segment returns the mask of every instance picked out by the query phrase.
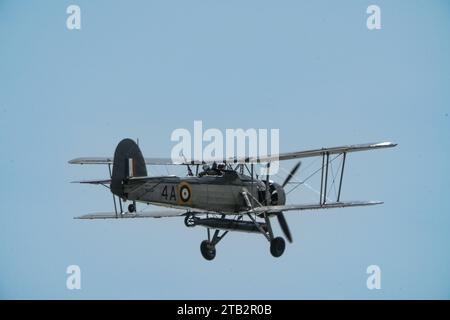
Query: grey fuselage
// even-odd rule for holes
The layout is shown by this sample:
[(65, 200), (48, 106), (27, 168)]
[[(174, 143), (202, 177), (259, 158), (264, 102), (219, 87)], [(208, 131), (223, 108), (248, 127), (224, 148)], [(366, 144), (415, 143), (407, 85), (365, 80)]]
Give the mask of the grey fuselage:
[[(173, 176), (151, 177), (144, 177), (132, 178), (124, 180), (123, 185), (124, 197), (128, 200), (154, 204), (158, 205), (176, 207), (186, 207), (222, 213), (236, 213), (250, 209), (243, 195), (243, 191), (247, 193), (252, 206), (257, 206), (265, 202), (265, 182), (257, 179), (253, 179), (249, 176), (239, 174), (235, 171), (231, 170), (225, 170), (222, 175), (211, 175), (179, 177)], [(284, 204), (285, 198), (283, 189), (275, 183), (271, 183), (270, 186), (272, 200), (271, 204)], [(275, 199), (273, 194), (277, 194)]]

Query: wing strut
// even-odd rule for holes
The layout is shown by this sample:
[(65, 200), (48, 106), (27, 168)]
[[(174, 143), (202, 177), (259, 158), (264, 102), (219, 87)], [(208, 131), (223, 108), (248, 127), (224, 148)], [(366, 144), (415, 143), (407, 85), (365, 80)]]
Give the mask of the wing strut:
[(337, 202), (340, 202), (340, 198), (342, 185), (344, 170), (346, 158), (346, 152), (344, 152), (343, 155), (343, 159), (341, 171), (340, 180), (338, 191)]
[[(117, 210), (116, 199), (114, 193), (110, 192), (112, 193), (114, 206), (115, 214), (116, 218), (118, 218), (118, 214)], [(112, 175), (111, 164), (109, 163), (108, 165), (110, 177), (112, 180)], [(121, 213), (121, 215), (123, 211), (122, 209), (122, 205), (120, 200), (119, 198), (119, 202)]]
[[(319, 204), (324, 206), (327, 202), (328, 181), (329, 171), (329, 167), (332, 161), (334, 161), (337, 157), (342, 156), (342, 164), (340, 170), (340, 174), (338, 191), (337, 195), (336, 202), (340, 202), (341, 191), (342, 187), (343, 178), (347, 152), (343, 152), (339, 154), (330, 161), (330, 152), (322, 152), (322, 159), (321, 176), (320, 195)], [(333, 179), (332, 186), (333, 186), (336, 177), (339, 173), (339, 169), (338, 171)]]
[(322, 153), (322, 157), (321, 178), (321, 183), (320, 196), (319, 203), (322, 205), (326, 203), (327, 184), (328, 180), (328, 174), (329, 158), (329, 154), (330, 153), (326, 152)]

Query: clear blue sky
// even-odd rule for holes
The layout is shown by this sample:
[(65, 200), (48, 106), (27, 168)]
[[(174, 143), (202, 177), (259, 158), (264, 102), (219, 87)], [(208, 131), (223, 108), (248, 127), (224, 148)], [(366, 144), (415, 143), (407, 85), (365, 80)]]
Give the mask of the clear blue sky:
[[(0, 2), (0, 165), (2, 173), (0, 211), (0, 298), (137, 298), (164, 299), (177, 298), (358, 298), (450, 298), (450, 207), (449, 203), (450, 97), (450, 4), (446, 1), (76, 1), (4, 1)], [(206, 128), (280, 128), (281, 151), (386, 140), (400, 143), (396, 149), (350, 155), (344, 180), (344, 200), (384, 200), (383, 206), (286, 214), (295, 240), (280, 259), (271, 258), (266, 241), (260, 236), (232, 233), (219, 244), (216, 259), (209, 263), (200, 256), (199, 245), (206, 235), (205, 229), (184, 227), (182, 218), (121, 221), (79, 221), (71, 218), (84, 213), (112, 210), (111, 196), (104, 188), (69, 184), (71, 180), (107, 177), (105, 168), (68, 166), (68, 159), (89, 155), (111, 155), (119, 139), (139, 137), (144, 156), (168, 156), (173, 145), (169, 136), (175, 128), (192, 128), (194, 120), (202, 120)], [(82, 290), (66, 290), (66, 266), (77, 263), (82, 269)], [(366, 7), (372, 3), (381, 6), (382, 30), (370, 31), (366, 28)], [(66, 7), (72, 3), (81, 6), (82, 30), (66, 30)], [(382, 290), (366, 289), (366, 268), (375, 263), (382, 269)], [(306, 201), (311, 193), (306, 188), (288, 195), (290, 204)], [(149, 168), (150, 173), (164, 173), (164, 168)]]

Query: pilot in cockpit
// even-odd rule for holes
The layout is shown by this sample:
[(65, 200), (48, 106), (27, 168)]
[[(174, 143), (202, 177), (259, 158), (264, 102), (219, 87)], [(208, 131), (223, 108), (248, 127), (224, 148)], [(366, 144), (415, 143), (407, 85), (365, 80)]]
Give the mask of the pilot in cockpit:
[(221, 176), (225, 174), (225, 168), (226, 168), (224, 163), (220, 163), (217, 168), (218, 174), (219, 175)]
[(206, 164), (202, 166), (203, 170), (199, 175), (199, 177), (206, 176), (204, 175), (213, 176), (222, 176), (224, 173), (225, 168), (225, 164), (222, 163), (218, 165), (216, 164), (218, 163), (214, 162), (211, 167), (208, 165)]

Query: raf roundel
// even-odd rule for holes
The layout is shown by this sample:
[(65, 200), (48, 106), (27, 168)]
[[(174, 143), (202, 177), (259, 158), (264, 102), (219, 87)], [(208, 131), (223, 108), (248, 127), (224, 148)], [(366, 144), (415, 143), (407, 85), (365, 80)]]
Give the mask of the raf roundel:
[(185, 202), (189, 201), (191, 196), (191, 192), (188, 186), (185, 185), (180, 188), (180, 196), (183, 202)]

